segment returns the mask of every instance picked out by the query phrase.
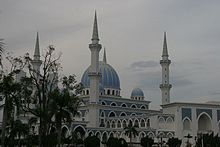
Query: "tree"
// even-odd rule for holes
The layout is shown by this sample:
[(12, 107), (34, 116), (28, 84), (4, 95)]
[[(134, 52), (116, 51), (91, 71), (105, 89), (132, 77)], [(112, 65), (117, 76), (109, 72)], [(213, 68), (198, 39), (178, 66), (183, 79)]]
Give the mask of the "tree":
[[(3, 69), (3, 65), (2, 68), (2, 70), (0, 76), (0, 87), (1, 101), (3, 101), (4, 108), (3, 111), (2, 130), (1, 136), (2, 142), (1, 141), (2, 146), (4, 146), (5, 136), (5, 131), (6, 127), (10, 125), (10, 122), (12, 122), (14, 116), (13, 113), (16, 112), (19, 113), (19, 109), (18, 109), (15, 111), (15, 107), (16, 108), (19, 108), (20, 104), (21, 97), (20, 90), (21, 92), (21, 87), (20, 83), (16, 82), (14, 78), (15, 75), (21, 71), (24, 67), (25, 63), (23, 61), (22, 63), (22, 58), (18, 57), (13, 57), (8, 54), (7, 58), (6, 56), (6, 61), (8, 61), (10, 66), (10, 68), (8, 69)], [(3, 50), (2, 49), (3, 44), (4, 43), (0, 43), (1, 48), (0, 50), (0, 54), (1, 54)]]
[(2, 124), (2, 135), (1, 133), (2, 139), (2, 146), (4, 146), (5, 136), (5, 131), (6, 127), (10, 125), (10, 123), (13, 119), (14, 108), (15, 104), (18, 108), (20, 104), (20, 84), (15, 82), (12, 73), (8, 74), (10, 75), (4, 75), (2, 79), (1, 78), (0, 87), (0, 92), (2, 97), (2, 101), (4, 101), (3, 119)]
[(133, 126), (131, 121), (129, 121), (129, 123), (124, 129), (126, 137), (127, 135), (130, 139), (130, 144), (132, 140), (132, 136), (133, 137), (135, 138), (137, 135), (138, 137), (138, 131), (136, 129), (139, 127), (137, 126)]
[[(38, 118), (39, 118), (40, 122), (39, 127), (39, 146), (43, 146), (44, 143), (48, 143), (46, 139), (49, 134), (50, 124), (51, 121), (49, 116), (50, 114), (49, 108), (51, 101), (49, 97), (49, 95), (53, 90), (57, 88), (58, 80), (58, 71), (61, 69), (59, 61), (61, 55), (55, 56), (55, 52), (54, 54), (55, 49), (53, 46), (49, 46), (47, 49), (43, 59), (43, 61), (39, 60), (32, 59), (30, 58), (28, 53), (26, 54), (24, 58), (24, 62), (27, 68), (28, 72), (30, 76), (29, 78), (25, 78), (24, 80), (29, 80), (29, 83), (31, 83), (33, 94), (28, 96), (23, 93), (24, 97), (23, 97), (26, 103), (24, 104), (22, 108), (25, 113), (30, 113)], [(36, 68), (36, 65), (33, 64), (37, 62), (37, 66), (40, 66), (41, 62), (42, 64), (42, 69), (40, 72), (40, 68)], [(24, 87), (23, 89), (27, 88), (28, 84), (27, 85), (23, 85)]]
[(3, 39), (0, 39), (0, 64), (2, 67), (2, 54), (4, 50), (4, 46)]
[[(22, 90), (21, 92), (25, 101), (25, 105), (22, 105), (22, 110), (26, 113), (30, 113), (39, 119), (40, 122), (39, 127), (39, 146), (47, 146), (48, 141), (47, 137), (52, 137), (50, 136), (55, 134), (50, 132), (50, 129), (55, 125), (57, 129), (57, 133), (58, 143), (61, 144), (61, 128), (63, 122), (68, 122), (72, 121), (72, 117), (76, 115), (79, 103), (78, 95), (81, 91), (82, 85), (76, 83), (75, 76), (70, 76), (68, 77), (64, 76), (61, 81), (63, 86), (60, 89), (58, 86), (60, 81), (59, 78), (58, 73), (61, 68), (60, 62), (59, 61), (61, 54), (55, 56), (55, 49), (53, 46), (49, 46), (46, 51), (46, 52), (42, 61), (41, 60), (31, 59), (27, 53), (25, 56), (25, 61), (30, 77), (25, 77), (22, 82)], [(39, 67), (42, 64), (41, 72)]]
[(107, 141), (106, 143), (107, 147), (120, 147), (120, 143), (118, 139), (119, 138), (110, 137)]
[(127, 147), (128, 145), (126, 141), (124, 140), (126, 139), (121, 138), (119, 139), (114, 137), (110, 137), (106, 143), (107, 147)]
[(169, 146), (170, 147), (179, 147), (181, 144), (182, 142), (183, 141), (177, 138), (171, 137), (173, 138), (169, 138), (167, 143)]
[(202, 146), (207, 147), (220, 147), (220, 136), (219, 138), (217, 133), (214, 137), (214, 134), (212, 133), (209, 134), (201, 134), (199, 138), (197, 139), (196, 146), (199, 147), (204, 147)]
[(87, 136), (89, 137), (85, 138), (84, 143), (85, 147), (100, 147), (100, 139), (98, 137), (94, 136)]
[(71, 123), (73, 117), (78, 114), (78, 110), (80, 99), (78, 98), (78, 94), (81, 93), (81, 88), (83, 87), (79, 84), (76, 84), (75, 76), (74, 75), (68, 77), (64, 76), (62, 82), (62, 86), (63, 86), (61, 90), (57, 88), (49, 94), (49, 99), (51, 99), (51, 101), (49, 109), (50, 113), (49, 112), (51, 118), (50, 118), (51, 120), (54, 115), (55, 117), (55, 122), (58, 134), (58, 144), (62, 143), (61, 142), (61, 134), (62, 122), (67, 122)]
[(154, 144), (154, 140), (153, 139), (148, 137), (148, 136), (141, 138), (141, 146), (144, 147), (150, 147)]
[[(11, 131), (9, 133), (9, 138), (10, 144), (21, 146), (21, 136), (23, 136), (23, 141), (24, 141), (29, 132), (29, 130), (28, 125), (21, 122), (21, 120), (14, 120), (16, 121), (12, 121), (10, 129)], [(17, 143), (15, 142), (16, 140), (16, 138), (18, 138)]]
[(128, 145), (125, 139), (123, 138), (119, 138), (120, 147), (128, 147)]

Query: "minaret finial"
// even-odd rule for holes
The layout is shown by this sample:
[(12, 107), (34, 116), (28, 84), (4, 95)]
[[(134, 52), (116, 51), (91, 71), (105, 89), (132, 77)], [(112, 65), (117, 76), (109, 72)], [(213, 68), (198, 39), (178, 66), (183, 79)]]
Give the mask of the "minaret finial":
[(105, 63), (107, 63), (106, 52), (105, 48), (104, 46), (104, 50), (103, 61)]
[(40, 53), (39, 40), (39, 35), (37, 31), (36, 43), (35, 46), (34, 59), (36, 60), (40, 60)]
[(96, 10), (95, 12), (94, 22), (93, 29), (92, 40), (91, 38), (92, 42), (92, 43), (96, 44), (94, 43), (98, 43), (99, 39), (98, 32), (97, 17)]
[(164, 56), (168, 56), (167, 43), (166, 36), (166, 32), (164, 32), (164, 36), (163, 49), (162, 58)]

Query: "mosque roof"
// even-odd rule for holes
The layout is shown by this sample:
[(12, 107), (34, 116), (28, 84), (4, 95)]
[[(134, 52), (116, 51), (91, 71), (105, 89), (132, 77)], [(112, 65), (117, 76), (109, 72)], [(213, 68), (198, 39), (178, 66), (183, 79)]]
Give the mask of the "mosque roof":
[(131, 97), (144, 97), (144, 92), (139, 88), (135, 88), (132, 90)]
[[(120, 90), (120, 82), (119, 77), (117, 73), (114, 68), (110, 65), (103, 61), (99, 61), (99, 71), (101, 74), (100, 82), (99, 86), (103, 87), (104, 88), (109, 88), (116, 89)], [(88, 74), (89, 72), (89, 68), (91, 67), (88, 67), (84, 73), (82, 77), (81, 82), (85, 88), (91, 87), (90, 86), (90, 82)]]

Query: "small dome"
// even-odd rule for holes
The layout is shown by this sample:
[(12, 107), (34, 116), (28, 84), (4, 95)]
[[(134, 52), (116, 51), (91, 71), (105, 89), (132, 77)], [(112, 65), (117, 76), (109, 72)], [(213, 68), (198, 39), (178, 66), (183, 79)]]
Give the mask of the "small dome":
[(131, 94), (131, 98), (134, 97), (144, 97), (144, 93), (140, 88), (137, 88), (133, 89)]
[[(101, 74), (100, 82), (99, 82), (103, 89), (104, 88), (108, 88), (120, 90), (120, 81), (117, 73), (114, 69), (113, 67), (106, 63), (102, 61), (99, 61), (99, 71)], [(88, 77), (89, 69), (91, 67), (88, 67), (84, 73), (82, 77), (81, 82), (85, 88), (89, 88), (90, 84), (89, 75)]]

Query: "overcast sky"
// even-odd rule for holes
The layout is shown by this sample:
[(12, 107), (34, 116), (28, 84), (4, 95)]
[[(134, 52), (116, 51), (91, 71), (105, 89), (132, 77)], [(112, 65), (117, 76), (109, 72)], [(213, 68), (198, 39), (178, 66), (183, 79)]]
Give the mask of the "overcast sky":
[[(97, 10), (98, 18), (99, 35), (101, 44), (106, 47), (108, 63), (113, 66), (118, 73), (120, 78), (122, 92), (122, 96), (128, 98), (133, 88), (136, 87), (143, 89), (146, 99), (152, 101), (151, 108), (158, 109), (161, 102), (161, 93), (159, 87), (161, 80), (161, 68), (159, 62), (161, 58), (163, 37), (163, 32), (167, 31), (168, 50), (172, 63), (170, 66), (170, 82), (174, 86), (171, 90), (171, 102), (179, 101), (190, 102), (220, 101), (220, 52), (220, 0), (112, 0), (13, 0), (0, 0), (0, 38), (5, 38), (6, 50), (13, 52), (15, 56), (20, 56), (27, 52), (33, 54), (36, 36), (36, 32), (39, 31), (40, 39), (40, 46), (42, 50), (51, 44), (55, 46), (58, 52), (62, 52), (62, 57), (63, 75), (76, 74), (79, 82), (83, 73), (90, 63), (90, 51), (87, 44), (91, 43), (92, 28), (94, 16), (94, 11)], [(100, 61), (103, 55), (103, 50), (100, 51)]]

